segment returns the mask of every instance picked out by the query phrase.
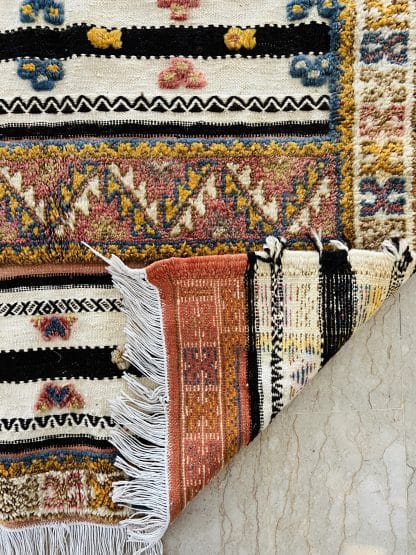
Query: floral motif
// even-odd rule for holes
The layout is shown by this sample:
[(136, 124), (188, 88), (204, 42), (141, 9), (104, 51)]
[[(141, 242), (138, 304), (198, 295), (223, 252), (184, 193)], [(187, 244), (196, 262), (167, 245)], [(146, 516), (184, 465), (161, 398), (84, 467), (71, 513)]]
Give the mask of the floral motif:
[(37, 20), (40, 10), (44, 9), (44, 18), (46, 22), (55, 25), (61, 25), (64, 21), (64, 6), (62, 2), (55, 0), (24, 0), (21, 5), (20, 10), (20, 20), (24, 23), (31, 23)]
[(290, 67), (290, 73), (293, 78), (301, 78), (304, 86), (320, 86), (324, 84), (331, 73), (334, 65), (332, 54), (326, 54), (325, 55), (321, 55), (313, 59), (304, 55), (297, 55), (291, 60)]
[(318, 13), (321, 17), (330, 18), (334, 16), (340, 8), (337, 0), (290, 0), (287, 6), (287, 15), (290, 20), (295, 20), (302, 19), (308, 16), (312, 7), (316, 5)]
[(40, 330), (42, 337), (45, 341), (50, 341), (55, 338), (59, 338), (65, 340), (69, 339), (71, 332), (72, 325), (77, 321), (76, 317), (72, 315), (55, 315), (51, 316), (42, 316), (36, 317), (31, 320), (35, 328)]
[(205, 87), (207, 83), (203, 73), (195, 69), (191, 61), (183, 58), (174, 58), (166, 69), (160, 72), (158, 81), (161, 88), (166, 89), (175, 89), (181, 86), (193, 89)]
[(111, 47), (115, 49), (122, 49), (122, 30), (116, 29), (110, 31), (105, 28), (93, 27), (87, 33), (87, 37), (91, 44), (96, 48), (103, 49), (107, 49)]
[(42, 388), (34, 407), (36, 412), (45, 412), (55, 408), (70, 408), (71, 410), (80, 409), (85, 406), (84, 400), (80, 393), (79, 394), (71, 383), (61, 387), (53, 382), (47, 382)]
[(238, 51), (243, 48), (249, 50), (255, 49), (256, 44), (256, 40), (255, 36), (256, 30), (254, 29), (246, 29), (244, 30), (238, 27), (231, 27), (228, 31), (224, 36), (224, 42), (229, 50)]
[(199, 7), (200, 0), (157, 0), (157, 6), (161, 8), (170, 8), (170, 16), (172, 20), (180, 21), (187, 20), (190, 12), (190, 8)]
[(48, 91), (53, 89), (55, 85), (55, 82), (61, 80), (64, 75), (63, 65), (61, 61), (56, 59), (46, 59), (42, 60), (35, 58), (25, 58), (19, 60), (17, 73), (21, 78), (30, 80), (33, 88), (38, 91)]
[(112, 363), (116, 365), (120, 370), (126, 370), (130, 367), (130, 363), (124, 358), (125, 348), (124, 346), (118, 346), (115, 350), (111, 352), (111, 359)]

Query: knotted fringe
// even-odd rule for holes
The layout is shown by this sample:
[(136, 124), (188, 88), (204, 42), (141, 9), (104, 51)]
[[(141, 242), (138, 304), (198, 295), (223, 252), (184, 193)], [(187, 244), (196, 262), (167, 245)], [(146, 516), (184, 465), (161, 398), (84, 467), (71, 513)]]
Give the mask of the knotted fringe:
[(134, 546), (128, 540), (126, 529), (119, 526), (108, 526), (89, 523), (55, 523), (57, 524), (33, 526), (17, 529), (0, 528), (0, 555), (119, 555), (134, 555)]
[(127, 267), (114, 255), (110, 260), (105, 258), (115, 286), (121, 292), (123, 299), (123, 309), (127, 316), (125, 357), (147, 380), (140, 379), (130, 374), (123, 374), (128, 387), (128, 393), (111, 403), (112, 416), (117, 425), (110, 439), (120, 454), (116, 461), (117, 466), (131, 479), (113, 483), (113, 501), (128, 506), (136, 512), (121, 523), (127, 530), (128, 540), (135, 543), (135, 554), (158, 555), (164, 553), (161, 539), (169, 524), (168, 468), (167, 453), (168, 424), (167, 419), (167, 369), (162, 310), (159, 292), (147, 279), (145, 269), (134, 270)]

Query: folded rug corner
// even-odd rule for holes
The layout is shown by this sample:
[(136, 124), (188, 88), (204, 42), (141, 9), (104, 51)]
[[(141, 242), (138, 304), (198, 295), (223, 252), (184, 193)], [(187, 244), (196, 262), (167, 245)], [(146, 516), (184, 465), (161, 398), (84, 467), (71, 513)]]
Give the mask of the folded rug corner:
[(360, 326), (376, 313), (386, 299), (415, 272), (415, 256), (406, 241), (395, 238), (385, 241), (381, 252), (350, 249), (336, 240), (329, 249), (317, 242), (318, 250), (304, 251), (287, 250), (285, 240), (269, 237), (263, 251), (245, 254), (159, 261), (144, 269), (131, 269), (114, 256), (107, 262), (115, 286), (120, 290), (127, 319), (125, 356), (132, 366), (124, 378), (128, 386), (126, 393), (111, 405), (117, 426), (111, 439), (120, 454), (116, 464), (130, 479), (115, 483), (113, 500), (133, 507), (134, 513), (125, 521), (130, 539), (146, 549), (162, 550), (161, 540), (168, 526), (201, 489), (286, 406), (290, 403)]

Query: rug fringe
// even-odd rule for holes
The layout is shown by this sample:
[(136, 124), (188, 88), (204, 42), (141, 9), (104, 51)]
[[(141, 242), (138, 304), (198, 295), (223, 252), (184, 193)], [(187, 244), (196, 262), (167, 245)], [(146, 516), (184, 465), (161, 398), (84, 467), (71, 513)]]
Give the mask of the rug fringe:
[(148, 555), (160, 555), (163, 551), (161, 540), (169, 524), (169, 509), (167, 451), (167, 367), (161, 303), (158, 290), (147, 279), (145, 269), (133, 270), (124, 265), (117, 257), (113, 256), (108, 262), (109, 268), (114, 284), (122, 294), (124, 311), (127, 315), (125, 358), (148, 379), (139, 379), (131, 374), (123, 374), (128, 387), (128, 393), (122, 394), (120, 398), (111, 403), (112, 415), (117, 425), (112, 435), (111, 441), (120, 454), (115, 465), (126, 473), (131, 479), (113, 483), (113, 501), (133, 508), (135, 513), (120, 524), (126, 527), (129, 540), (139, 546), (135, 553), (144, 553)]
[[(56, 523), (48, 525), (38, 525), (17, 529), (11, 529), (0, 526), (0, 551), (2, 555), (117, 555), (133, 555), (137, 549), (137, 545), (130, 542), (125, 528), (118, 526), (110, 526), (88, 523)], [(162, 551), (147, 551), (145, 555), (156, 555)]]

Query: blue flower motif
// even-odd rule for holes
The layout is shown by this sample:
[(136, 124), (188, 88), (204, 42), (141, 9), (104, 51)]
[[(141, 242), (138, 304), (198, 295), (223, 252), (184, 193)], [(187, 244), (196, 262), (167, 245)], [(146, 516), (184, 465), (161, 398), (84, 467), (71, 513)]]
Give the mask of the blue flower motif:
[(49, 1), (45, 0), (44, 17), (46, 21), (52, 24), (57, 25), (61, 25), (64, 21), (64, 7), (62, 3), (58, 1), (53, 0)]
[(289, 20), (295, 20), (302, 19), (308, 16), (311, 8), (314, 4), (316, 0), (290, 0), (287, 6), (287, 16)]
[(328, 18), (332, 18), (338, 11), (340, 7), (337, 0), (317, 0), (317, 6), (318, 14), (322, 17)]
[(20, 7), (20, 20), (24, 23), (30, 23), (35, 22), (42, 8), (44, 11), (44, 17), (45, 21), (54, 25), (61, 25), (64, 21), (64, 7), (62, 1), (56, 0), (23, 0), (23, 1)]
[(46, 59), (42, 60), (34, 58), (19, 59), (17, 73), (21, 78), (30, 80), (33, 88), (39, 91), (51, 90), (55, 87), (55, 82), (61, 80), (64, 75), (64, 71), (62, 61), (55, 59)]
[(289, 20), (297, 20), (305, 18), (309, 15), (310, 11), (313, 6), (317, 6), (318, 13), (321, 17), (330, 18), (334, 16), (339, 9), (338, 0), (290, 0), (287, 5), (287, 16)]
[(310, 58), (304, 55), (297, 55), (291, 60), (290, 67), (290, 75), (295, 78), (301, 78), (304, 86), (321, 86), (326, 82), (334, 67), (334, 61), (331, 54), (326, 54), (324, 55), (320, 55), (313, 59)]

